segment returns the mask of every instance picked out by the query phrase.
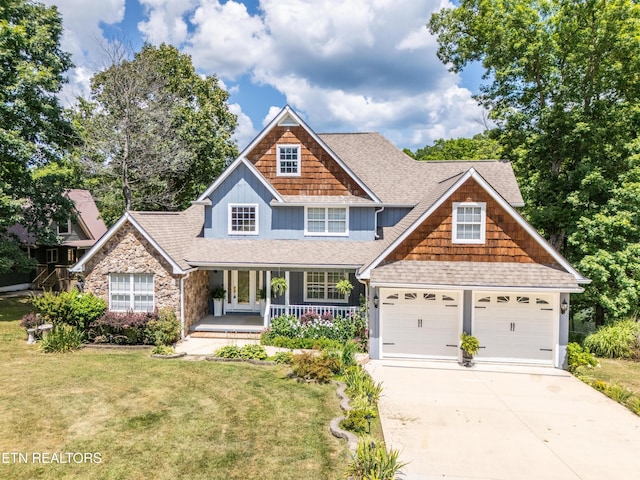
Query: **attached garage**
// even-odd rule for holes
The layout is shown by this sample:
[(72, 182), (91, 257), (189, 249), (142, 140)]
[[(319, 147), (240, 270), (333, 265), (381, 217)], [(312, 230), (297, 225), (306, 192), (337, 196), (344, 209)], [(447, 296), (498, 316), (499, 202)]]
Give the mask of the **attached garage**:
[(381, 289), (379, 302), (382, 331), (382, 339), (381, 351), (383, 357), (415, 357), (453, 359), (458, 357), (458, 340), (462, 323), (462, 292), (416, 289), (397, 289)]
[(554, 346), (557, 341), (554, 337), (554, 331), (558, 329), (554, 320), (558, 314), (553, 306), (559, 304), (553, 294), (525, 293), (484, 293), (474, 292), (474, 299), (472, 333), (480, 342), (481, 348), (477, 355), (478, 360), (517, 362), (552, 364), (554, 359)]

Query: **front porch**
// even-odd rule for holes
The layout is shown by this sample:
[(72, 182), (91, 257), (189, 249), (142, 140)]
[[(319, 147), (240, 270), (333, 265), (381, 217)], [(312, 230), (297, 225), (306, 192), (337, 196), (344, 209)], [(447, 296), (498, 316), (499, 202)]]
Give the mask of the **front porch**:
[(209, 315), (196, 323), (189, 328), (190, 332), (211, 332), (234, 333), (259, 333), (265, 328), (263, 318), (258, 314), (247, 314), (245, 315), (237, 314), (217, 316)]

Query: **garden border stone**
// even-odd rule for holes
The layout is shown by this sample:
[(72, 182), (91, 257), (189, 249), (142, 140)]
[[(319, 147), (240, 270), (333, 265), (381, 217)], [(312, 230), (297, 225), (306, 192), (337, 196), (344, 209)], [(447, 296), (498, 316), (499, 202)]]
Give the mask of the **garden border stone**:
[[(340, 422), (346, 418), (345, 415), (331, 419), (329, 428), (331, 432), (335, 437), (347, 440), (348, 448), (353, 452), (357, 452), (358, 442), (358, 437), (354, 434), (340, 428)], [(336, 390), (336, 394), (340, 399), (340, 405), (341, 409), (348, 413), (351, 409), (349, 402), (349, 398), (346, 393), (346, 383), (334, 381), (339, 386)]]

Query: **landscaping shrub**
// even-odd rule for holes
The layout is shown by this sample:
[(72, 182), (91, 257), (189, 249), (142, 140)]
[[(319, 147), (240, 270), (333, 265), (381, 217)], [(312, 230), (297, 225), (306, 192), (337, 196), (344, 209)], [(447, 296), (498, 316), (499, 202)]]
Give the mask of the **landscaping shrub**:
[(274, 355), (273, 359), (275, 363), (280, 364), (285, 364), (290, 365), (293, 361), (293, 353), (288, 351), (284, 351), (282, 352), (278, 352)]
[(214, 357), (232, 359), (241, 358), (240, 347), (233, 345), (228, 345), (218, 348), (213, 354)]
[(148, 323), (153, 320), (157, 320), (159, 315), (155, 312), (106, 312), (103, 316), (91, 323), (88, 332), (90, 340), (92, 340), (96, 343), (107, 343), (128, 345), (143, 344), (154, 344), (154, 338), (149, 337)]
[(261, 343), (264, 345), (270, 345), (282, 348), (295, 349), (333, 349), (337, 350), (342, 348), (342, 343), (338, 341), (321, 338), (317, 339), (309, 338), (291, 338), (279, 336), (275, 337), (271, 337), (266, 331), (261, 338)]
[(370, 399), (370, 403), (377, 402), (381, 393), (383, 388), (381, 383), (375, 383), (369, 375), (360, 366), (348, 368), (344, 375), (344, 381), (346, 385), (346, 393), (352, 398), (356, 398), (360, 397)]
[(366, 430), (368, 430), (367, 411), (362, 410), (358, 409), (351, 409), (348, 413), (346, 418), (340, 422), (340, 427), (343, 429), (348, 430), (357, 434), (371, 433)]
[(577, 343), (573, 342), (567, 345), (567, 358), (568, 370), (571, 372), (575, 372), (579, 367), (584, 366), (591, 368), (598, 365), (598, 360), (590, 353), (588, 349), (584, 348)]
[(318, 354), (314, 352), (305, 352), (293, 356), (292, 369), (295, 376), (307, 380), (314, 380), (320, 383), (326, 383), (330, 381), (336, 373), (340, 372), (342, 366), (339, 359), (330, 356), (325, 352)]
[(156, 345), (152, 350), (152, 354), (157, 355), (163, 355), (167, 356), (176, 354), (175, 348), (165, 345)]
[(264, 360), (267, 358), (267, 354), (264, 348), (260, 345), (249, 344), (244, 346), (240, 350), (240, 358), (247, 359)]
[(51, 323), (55, 325), (67, 324), (78, 328), (84, 330), (93, 322), (99, 318), (105, 313), (107, 306), (104, 300), (95, 296), (91, 293), (81, 293), (75, 289), (70, 292), (45, 292), (41, 295), (31, 297), (31, 301), (34, 307), (39, 312), (45, 323)]
[(342, 363), (345, 368), (350, 367), (357, 365), (356, 359), (355, 358), (355, 354), (358, 350), (358, 345), (353, 341), (349, 341), (344, 344), (341, 354), (341, 359)]
[(290, 315), (283, 315), (272, 320), (270, 328), (263, 332), (262, 340), (263, 344), (271, 344), (275, 338), (282, 337), (293, 339), (301, 338), (308, 339), (329, 339), (344, 343), (351, 340), (357, 339), (359, 344), (366, 343), (366, 321), (364, 316), (358, 314), (343, 318), (339, 316), (334, 318), (329, 313), (323, 314), (310, 310), (298, 319)]
[(584, 345), (588, 350), (598, 357), (611, 358), (631, 358), (638, 347), (638, 337), (640, 334), (640, 324), (633, 319), (619, 321), (602, 327), (594, 333), (585, 338)]
[(351, 455), (351, 461), (347, 468), (346, 476), (354, 480), (391, 480), (395, 479), (400, 470), (408, 464), (399, 461), (399, 451), (391, 449), (387, 451), (385, 446), (380, 442), (375, 442), (372, 438), (366, 437), (359, 441), (356, 453)]
[(65, 352), (78, 349), (82, 346), (84, 339), (84, 333), (77, 328), (67, 325), (58, 325), (47, 335), (40, 341), (40, 348), (44, 353)]
[(180, 339), (180, 324), (173, 309), (167, 307), (159, 310), (157, 319), (152, 319), (147, 322), (145, 335), (149, 342), (155, 345), (172, 345)]

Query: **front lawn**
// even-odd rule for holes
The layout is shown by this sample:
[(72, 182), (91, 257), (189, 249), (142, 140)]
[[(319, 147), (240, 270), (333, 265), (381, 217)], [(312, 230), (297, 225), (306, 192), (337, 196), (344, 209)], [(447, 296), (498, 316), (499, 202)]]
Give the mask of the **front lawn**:
[[(0, 478), (23, 479), (43, 478), (166, 479), (267, 479), (340, 478), (347, 462), (346, 443), (331, 436), (328, 429), (330, 419), (340, 414), (334, 385), (299, 384), (287, 378), (283, 367), (151, 359), (148, 351), (99, 351), (88, 349), (66, 354), (44, 354), (25, 342), (26, 334), (19, 324), (20, 316), (31, 309), (16, 299), (0, 298), (0, 364), (2, 368), (2, 388), (0, 392), (0, 451), (3, 455), (0, 465)], [(78, 454), (93, 454), (80, 463)]]
[(578, 369), (577, 374), (585, 379), (595, 388), (602, 391), (615, 400), (620, 402), (636, 413), (640, 414), (640, 362), (629, 360), (619, 359), (599, 358), (600, 367), (591, 368), (581, 367)]

